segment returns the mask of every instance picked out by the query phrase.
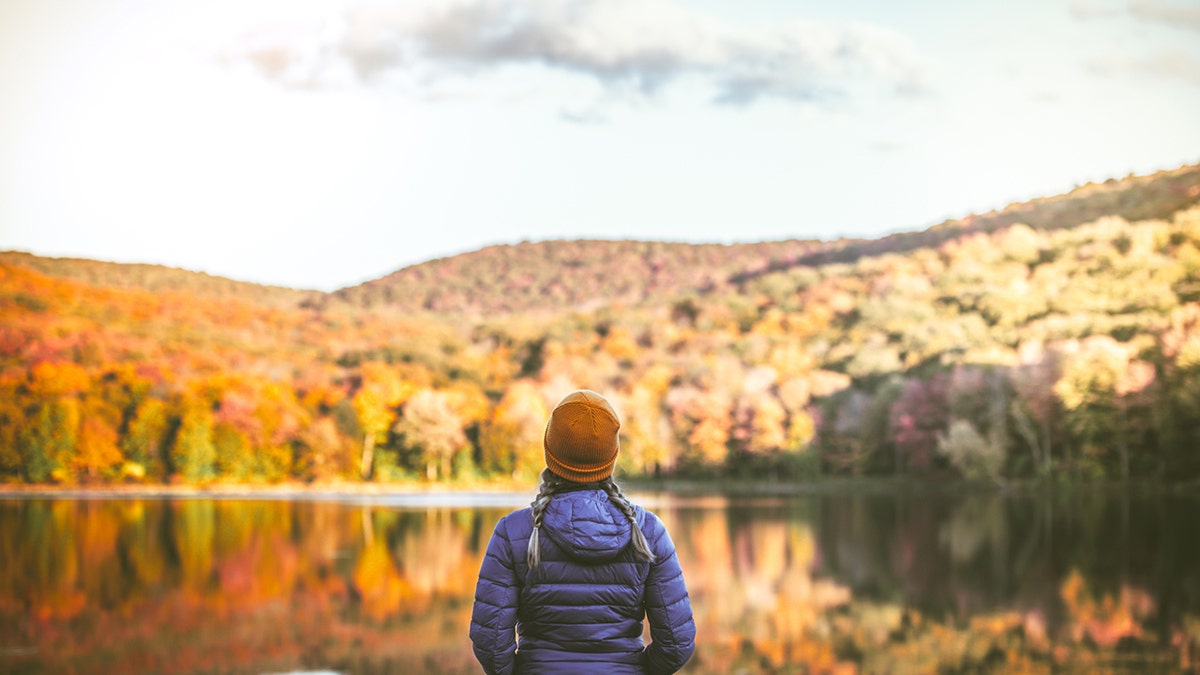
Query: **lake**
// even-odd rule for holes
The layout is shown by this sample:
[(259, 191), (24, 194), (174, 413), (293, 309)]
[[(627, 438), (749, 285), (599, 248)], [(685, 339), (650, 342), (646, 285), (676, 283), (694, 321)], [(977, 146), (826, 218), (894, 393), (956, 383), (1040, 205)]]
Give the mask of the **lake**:
[[(829, 489), (784, 495), (634, 494), (634, 499), (660, 514), (675, 540), (693, 602), (699, 634), (697, 654), (684, 673), (1101, 672), (1197, 672), (1200, 649), (1200, 497), (1102, 490), (1017, 493)], [(0, 496), (0, 672), (11, 673), (424, 673), (478, 673), (467, 636), (474, 586), (484, 548), (497, 518), (532, 499), (532, 493), (519, 495), (315, 496), (288, 498), (135, 498)]]

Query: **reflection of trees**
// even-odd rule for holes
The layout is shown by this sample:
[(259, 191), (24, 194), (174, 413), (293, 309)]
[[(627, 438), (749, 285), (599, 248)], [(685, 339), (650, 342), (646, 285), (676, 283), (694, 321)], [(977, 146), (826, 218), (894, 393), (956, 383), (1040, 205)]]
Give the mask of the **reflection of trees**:
[(471, 599), (482, 550), (468, 535), (492, 524), (498, 514), (475, 511), (399, 512), (372, 508), (372, 538), (364, 539), (360, 510), (328, 505), (262, 501), (88, 501), (0, 501), (0, 633), (9, 652), (0, 655), (0, 671), (21, 670), (18, 658), (49, 672), (178, 672), (292, 670), (302, 667), (335, 667), (354, 672), (427, 672), (469, 672), (473, 657), (464, 646)]
[(415, 593), (427, 599), (442, 594), (452, 596), (472, 595), (480, 562), (467, 548), (466, 533), (450, 512), (443, 510), (431, 510), (426, 512), (409, 514), (411, 523), (404, 529), (406, 535), (393, 549), (403, 575), (413, 587)]
[(174, 541), (174, 552), (177, 557), (180, 586), (200, 593), (205, 589), (212, 570), (213, 538), (215, 532), (214, 513), (214, 503), (206, 500), (188, 500), (173, 505), (172, 512), (174, 519), (172, 530)]
[(398, 610), (403, 600), (410, 595), (408, 586), (397, 570), (389, 552), (385, 540), (381, 538), (373, 538), (360, 555), (354, 568), (353, 577), (354, 587), (358, 594), (364, 614), (377, 621), (386, 619), (388, 615)]
[(976, 611), (1013, 605), (1039, 609), (1052, 619), (1060, 609), (1046, 598), (1055, 598), (1072, 561), (1082, 565), (1084, 575), (1112, 587), (1126, 577), (1152, 586), (1151, 574), (1171, 573), (1182, 579), (1192, 575), (1184, 570), (1154, 569), (1157, 564), (1178, 567), (1180, 558), (1164, 546), (1164, 533), (1156, 528), (1167, 523), (1184, 540), (1183, 524), (1155, 516), (1149, 500), (1141, 500), (1132, 515), (1147, 525), (1139, 529), (1120, 525), (1131, 517), (1121, 513), (1129, 500), (1049, 494), (1017, 497), (997, 495), (927, 495), (918, 499), (903, 495), (836, 496), (821, 500), (822, 570), (850, 585), (858, 597), (909, 603), (923, 610), (951, 611), (961, 619)]
[[(1197, 559), (1197, 543), (1187, 537), (1195, 505), (1180, 501), (1062, 495), (1015, 498), (943, 495), (921, 497), (887, 494), (735, 501), (719, 498), (690, 503), (668, 503), (659, 511), (675, 539), (694, 604), (701, 640), (690, 672), (833, 672), (840, 667), (866, 672), (912, 670), (1000, 671), (1105, 670), (1121, 655), (1133, 663), (1194, 663), (1200, 644), (1200, 579), (1188, 563)], [(349, 672), (476, 672), (465, 634), (481, 554), (499, 512), (468, 509), (395, 510), (380, 507), (262, 501), (29, 501), (0, 502), (0, 647), (0, 670), (63, 672), (240, 672), (332, 668)]]
[(847, 589), (827, 579), (813, 579), (816, 547), (810, 524), (787, 516), (774, 507), (756, 510), (722, 508), (719, 502), (707, 508), (678, 512), (667, 522), (672, 529), (692, 597), (702, 646), (696, 663), (704, 672), (731, 672), (747, 640), (774, 666), (781, 666), (804, 653), (806, 662), (834, 662), (830, 645), (812, 632), (829, 609), (849, 601)]

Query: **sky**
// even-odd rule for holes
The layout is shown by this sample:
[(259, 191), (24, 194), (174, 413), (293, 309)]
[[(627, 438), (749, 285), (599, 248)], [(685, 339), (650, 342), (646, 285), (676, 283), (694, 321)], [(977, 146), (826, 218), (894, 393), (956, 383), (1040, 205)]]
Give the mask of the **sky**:
[(51, 256), (162, 264), (260, 283), (330, 290), (377, 278), (402, 267), (499, 243), (568, 238), (730, 242), (882, 236), (1069, 190), (1078, 184), (1200, 163), (1200, 0), (808, 1), (740, 0), (3, 0), (0, 4), (0, 248)]

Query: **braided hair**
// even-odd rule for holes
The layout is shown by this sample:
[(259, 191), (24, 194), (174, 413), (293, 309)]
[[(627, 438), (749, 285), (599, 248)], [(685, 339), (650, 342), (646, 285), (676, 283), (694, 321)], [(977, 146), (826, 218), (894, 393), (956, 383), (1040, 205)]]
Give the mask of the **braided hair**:
[(631, 526), (631, 543), (636, 557), (647, 562), (653, 562), (655, 557), (643, 532), (636, 522), (636, 513), (631, 503), (626, 497), (611, 476), (601, 482), (601, 488), (605, 490), (611, 502), (621, 510), (629, 521)]
[(568, 482), (549, 471), (549, 468), (542, 471), (538, 494), (531, 504), (532, 512), (532, 532), (528, 543), (527, 556), (527, 563), (530, 568), (536, 568), (540, 563), (540, 528), (544, 517), (544, 513), (549, 504), (552, 497), (562, 488), (566, 486)]
[[(553, 473), (548, 468), (542, 471), (538, 494), (531, 503), (533, 527), (527, 549), (527, 563), (530, 568), (536, 568), (540, 563), (540, 531), (545, 511), (554, 495), (569, 487), (577, 484), (562, 478)], [(640, 527), (637, 526), (635, 508), (610, 476), (596, 484), (598, 488), (603, 489), (612, 503), (627, 517), (631, 527), (631, 543), (636, 557), (644, 561), (653, 562), (655, 557)]]

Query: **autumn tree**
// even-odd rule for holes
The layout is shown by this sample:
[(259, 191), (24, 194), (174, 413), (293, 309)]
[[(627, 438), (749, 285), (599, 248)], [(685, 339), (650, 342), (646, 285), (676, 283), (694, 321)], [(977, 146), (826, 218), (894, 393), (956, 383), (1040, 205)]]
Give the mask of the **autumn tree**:
[(18, 378), (0, 376), (0, 482), (19, 479), (22, 469), (22, 459), (19, 447), (20, 430), (25, 428), (25, 415), (18, 397), (20, 384)]
[(52, 478), (59, 481), (69, 480), (74, 474), (81, 420), (80, 394), (89, 388), (90, 380), (85, 370), (73, 363), (58, 361), (43, 361), (30, 368), (27, 387), (31, 395), (40, 401), (36, 406), (29, 426), (19, 437), (20, 450), (28, 479), (33, 482), (43, 482)]
[(479, 441), (484, 470), (519, 478), (532, 479), (544, 466), (542, 438), (550, 410), (537, 387), (531, 380), (516, 380), (507, 388), (487, 421), (482, 425)]
[(319, 416), (301, 428), (298, 434), (296, 459), (293, 468), (293, 475), (303, 480), (326, 480), (358, 473), (358, 461), (349, 461), (358, 453), (357, 438), (349, 439), (339, 432), (336, 421), (331, 416)]
[(376, 445), (386, 440), (386, 436), (396, 417), (396, 407), (402, 404), (412, 393), (412, 384), (402, 380), (397, 372), (385, 363), (369, 362), (361, 365), (362, 385), (351, 401), (364, 437), (360, 468), (360, 476), (366, 480), (372, 475)]
[(467, 440), (462, 427), (462, 422), (452, 409), (448, 397), (444, 392), (422, 389), (408, 399), (394, 431), (402, 438), (404, 443), (417, 452), (425, 466), (427, 480), (434, 481), (440, 479), (449, 480), (451, 472), (451, 462), (456, 452), (462, 450)]
[(664, 400), (676, 436), (684, 442), (683, 458), (694, 465), (712, 467), (722, 465), (727, 460), (729, 435), (732, 422), (732, 400), (723, 392), (686, 385), (669, 390)]
[(931, 470), (936, 455), (937, 438), (948, 426), (947, 384), (949, 379), (942, 373), (936, 373), (927, 380), (911, 379), (905, 382), (896, 401), (892, 404), (888, 419), (888, 429), (897, 457), (896, 469), (899, 474), (913, 469), (920, 472)]
[(1153, 366), (1137, 359), (1131, 345), (1122, 344), (1107, 336), (1094, 336), (1081, 342), (1069, 354), (1061, 377), (1053, 388), (1066, 412), (1066, 422), (1087, 453), (1102, 458), (1108, 448), (1116, 446), (1120, 477), (1127, 480), (1130, 475), (1130, 438), (1137, 433), (1140, 424), (1131, 410), (1137, 405), (1137, 397), (1153, 382), (1155, 375)]
[(257, 406), (254, 392), (243, 382), (228, 382), (223, 384), (224, 391), (220, 392), (218, 406), (213, 416), (213, 438), (215, 470), (217, 475), (237, 480), (248, 480), (256, 474), (256, 440), (262, 436), (262, 424), (254, 413)]
[(75, 467), (93, 481), (97, 480), (107, 473), (122, 461), (122, 454), (117, 444), (118, 436), (117, 431), (104, 416), (97, 414), (89, 414), (84, 417), (80, 430), (75, 460)]
[(294, 448), (302, 428), (308, 424), (310, 418), (297, 401), (294, 390), (277, 382), (265, 382), (257, 389), (255, 406), (253, 414), (258, 423), (259, 434), (256, 439), (255, 466), (257, 474), (270, 481), (279, 481), (291, 474), (294, 458)]
[(440, 391), (444, 394), (451, 411), (459, 420), (466, 438), (468, 452), (461, 453), (456, 456), (456, 462), (469, 467), (473, 471), (481, 468), (482, 454), (479, 442), (483, 427), (492, 413), (492, 404), (487, 395), (474, 381), (454, 381)]
[(618, 462), (627, 471), (636, 474), (658, 473), (662, 471), (671, 471), (674, 467), (674, 457), (670, 426), (662, 408), (662, 399), (669, 386), (672, 373), (671, 368), (660, 364), (647, 370), (618, 401), (619, 407), (623, 414), (621, 427), (622, 447)]
[(777, 453), (787, 448), (788, 440), (786, 425), (788, 417), (787, 412), (775, 396), (764, 390), (740, 398), (734, 411), (735, 425), (733, 431), (733, 437), (740, 442), (742, 450), (751, 454), (766, 455)]

